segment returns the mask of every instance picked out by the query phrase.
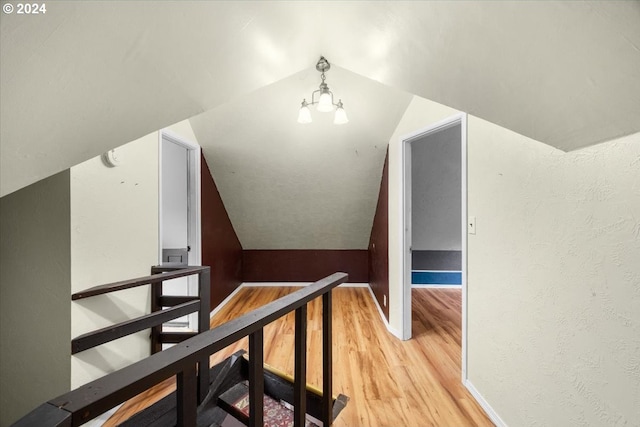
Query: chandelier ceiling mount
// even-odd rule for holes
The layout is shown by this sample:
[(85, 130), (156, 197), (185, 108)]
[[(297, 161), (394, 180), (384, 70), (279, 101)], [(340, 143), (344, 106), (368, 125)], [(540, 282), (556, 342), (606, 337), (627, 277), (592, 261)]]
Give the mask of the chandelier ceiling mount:
[[(328, 86), (325, 82), (325, 72), (330, 69), (330, 63), (322, 55), (316, 65), (316, 70), (321, 73), (321, 82), (318, 90), (313, 91), (310, 104), (304, 98), (299, 111), (298, 120), (299, 123), (307, 124), (312, 122), (311, 113), (309, 107), (311, 105), (316, 105), (317, 111), (324, 112), (330, 112), (335, 110), (334, 124), (344, 124), (348, 122), (348, 119), (342, 103), (341, 99), (335, 104), (333, 95)], [(318, 98), (316, 101), (316, 94), (318, 94)]]

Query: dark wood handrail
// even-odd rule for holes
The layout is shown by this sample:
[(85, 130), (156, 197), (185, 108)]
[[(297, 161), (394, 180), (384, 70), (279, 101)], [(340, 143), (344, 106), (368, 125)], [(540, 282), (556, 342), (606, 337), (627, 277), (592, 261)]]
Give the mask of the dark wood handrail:
[[(255, 396), (250, 403), (250, 426), (262, 426), (262, 390), (260, 378), (263, 374), (262, 345), (263, 327), (290, 312), (296, 310), (296, 316), (303, 324), (296, 323), (296, 329), (306, 328), (306, 304), (319, 296), (323, 296), (323, 326), (328, 326), (329, 330), (323, 330), (323, 354), (331, 369), (331, 300), (330, 296), (331, 290), (348, 279), (348, 274), (336, 273), (315, 283), (215, 328), (188, 339), (172, 347), (87, 384), (51, 400), (34, 411), (51, 414), (53, 407), (68, 414), (65, 418), (71, 426), (80, 425), (172, 376), (177, 375), (178, 425), (195, 425), (196, 391), (194, 387), (196, 380), (196, 367), (199, 362), (244, 337), (249, 335), (250, 349), (250, 396)], [(323, 411), (326, 415), (325, 426), (331, 425), (331, 374), (326, 372), (327, 362), (325, 358), (323, 380)], [(306, 364), (306, 354), (301, 349), (306, 347), (306, 340), (296, 340), (296, 356), (305, 358), (305, 362), (297, 361), (296, 373), (304, 372)], [(296, 400), (304, 400), (306, 378), (295, 377), (295, 391), (302, 394)], [(296, 418), (300, 419), (300, 409), (296, 407)], [(44, 421), (43, 426), (52, 425)]]
[[(199, 333), (209, 329), (209, 318), (210, 266), (192, 266), (169, 267), (155, 266), (152, 269), (152, 275), (93, 287), (72, 295), (72, 300), (78, 300), (117, 291), (145, 285), (149, 285), (160, 289), (164, 281), (197, 274), (199, 277), (198, 296), (172, 296), (154, 295), (161, 292), (152, 292), (152, 312), (148, 314), (75, 337), (71, 343), (71, 353), (75, 354), (122, 337), (147, 329), (152, 328), (152, 352), (156, 352), (161, 345), (157, 339), (162, 331), (162, 324), (169, 321), (194, 312), (199, 312)], [(162, 310), (163, 304), (172, 308)]]
[[(122, 337), (147, 329), (151, 328), (151, 354), (156, 353), (162, 350), (163, 344), (185, 341), (189, 336), (169, 336), (164, 333), (162, 328), (164, 323), (194, 312), (198, 312), (198, 334), (210, 329), (209, 319), (210, 313), (210, 266), (163, 265), (151, 267), (151, 275), (94, 287), (72, 295), (72, 301), (145, 285), (151, 285), (151, 313), (75, 337), (71, 342), (71, 353), (75, 354)], [(198, 296), (165, 296), (162, 292), (163, 281), (194, 275), (198, 275)], [(197, 395), (199, 403), (205, 398), (209, 383), (209, 365), (208, 356), (198, 361), (197, 385), (198, 391)]]
[(138, 318), (126, 321), (78, 336), (72, 340), (72, 355), (122, 337), (141, 331), (185, 315), (198, 311), (200, 307), (200, 300), (190, 301), (168, 309), (138, 317)]
[(203, 272), (210, 268), (206, 266), (195, 266), (193, 267), (173, 267), (164, 269), (156, 267), (154, 269), (162, 271), (170, 271), (170, 272), (159, 274), (155, 274), (134, 279), (116, 282), (93, 287), (71, 295), (73, 300), (77, 300), (104, 294), (150, 284), (156, 283)]

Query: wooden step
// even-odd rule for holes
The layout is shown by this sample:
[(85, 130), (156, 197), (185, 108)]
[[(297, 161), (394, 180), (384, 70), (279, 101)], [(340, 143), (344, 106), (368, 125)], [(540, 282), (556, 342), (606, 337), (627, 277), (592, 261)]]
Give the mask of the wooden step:
[[(235, 385), (220, 396), (218, 402), (219, 407), (235, 417), (242, 422), (247, 425), (249, 421), (249, 389), (247, 380)], [(290, 405), (285, 402), (277, 400), (266, 394), (264, 396), (264, 427), (293, 427), (294, 423), (294, 412)], [(323, 426), (321, 422), (312, 418), (307, 413), (307, 419), (304, 427), (318, 427)]]

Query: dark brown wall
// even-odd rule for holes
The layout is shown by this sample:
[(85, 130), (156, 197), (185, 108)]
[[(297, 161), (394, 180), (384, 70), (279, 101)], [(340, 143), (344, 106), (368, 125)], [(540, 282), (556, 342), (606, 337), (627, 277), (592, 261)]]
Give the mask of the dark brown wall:
[(242, 281), (242, 246), (234, 230), (209, 168), (203, 155), (202, 157), (201, 178), (202, 228), (202, 265), (211, 266), (211, 309), (213, 309), (237, 288)]
[(243, 279), (247, 282), (312, 282), (337, 272), (344, 272), (349, 274), (349, 282), (368, 282), (368, 250), (245, 250), (243, 261)]
[(369, 261), (369, 282), (375, 296), (388, 321), (389, 313), (388, 305), (384, 307), (384, 295), (386, 295), (388, 304), (389, 284), (388, 245), (388, 148), (384, 164), (378, 200), (368, 249)]

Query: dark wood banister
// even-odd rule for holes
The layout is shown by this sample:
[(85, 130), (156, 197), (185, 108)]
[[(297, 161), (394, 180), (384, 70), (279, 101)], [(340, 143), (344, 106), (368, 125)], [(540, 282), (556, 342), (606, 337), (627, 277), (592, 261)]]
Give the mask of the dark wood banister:
[[(75, 337), (71, 342), (71, 354), (75, 354), (128, 335), (150, 328), (151, 332), (151, 354), (157, 353), (162, 350), (163, 343), (178, 343), (210, 329), (210, 266), (161, 265), (150, 268), (152, 275), (133, 279), (111, 283), (90, 288), (72, 295), (72, 300), (77, 300), (151, 284), (151, 313)], [(198, 296), (164, 296), (162, 289), (164, 281), (194, 275), (198, 275)], [(178, 333), (165, 333), (162, 328), (163, 323), (198, 311), (198, 332)], [(209, 385), (209, 369), (198, 369), (197, 379), (198, 389), (198, 403), (206, 397)], [(209, 358), (203, 358), (197, 366), (209, 367)]]
[[(72, 295), (72, 300), (78, 300), (146, 285), (151, 285), (151, 313), (75, 337), (71, 343), (72, 355), (105, 343), (152, 327), (152, 354), (162, 349), (162, 324), (173, 319), (198, 311), (199, 313), (198, 331), (202, 332), (209, 329), (210, 296), (210, 266), (178, 266), (174, 267), (154, 266), (151, 271), (153, 275), (98, 286), (87, 289)], [(162, 285), (164, 281), (198, 274), (198, 296), (162, 296)], [(171, 307), (166, 309), (162, 307)]]
[(185, 315), (198, 311), (200, 307), (200, 301), (196, 300), (189, 302), (177, 305), (171, 308), (152, 313), (130, 320), (126, 321), (78, 336), (72, 340), (72, 355), (122, 337), (144, 330)]
[[(73, 300), (77, 300), (108, 293), (165, 281), (181, 277), (183, 277), (208, 271), (211, 267), (203, 266), (196, 266), (192, 267), (152, 267), (152, 275), (129, 280), (121, 281), (93, 287), (71, 295)], [(156, 274), (163, 271), (169, 271), (161, 275)]]
[(306, 304), (315, 298), (323, 296), (323, 415), (321, 420), (326, 427), (332, 424), (332, 393), (331, 290), (348, 279), (348, 274), (337, 273), (213, 329), (202, 333), (165, 350), (51, 400), (37, 408), (14, 425), (18, 426), (37, 425), (44, 426), (78, 426), (174, 375), (178, 378), (176, 395), (179, 426), (195, 426), (198, 398), (197, 363), (244, 337), (249, 335), (249, 351), (250, 427), (262, 427), (263, 397), (263, 327), (292, 311), (296, 310), (295, 374), (294, 383), (295, 397), (294, 418), (296, 427), (304, 426), (306, 391), (306, 379), (303, 375), (306, 371)]

